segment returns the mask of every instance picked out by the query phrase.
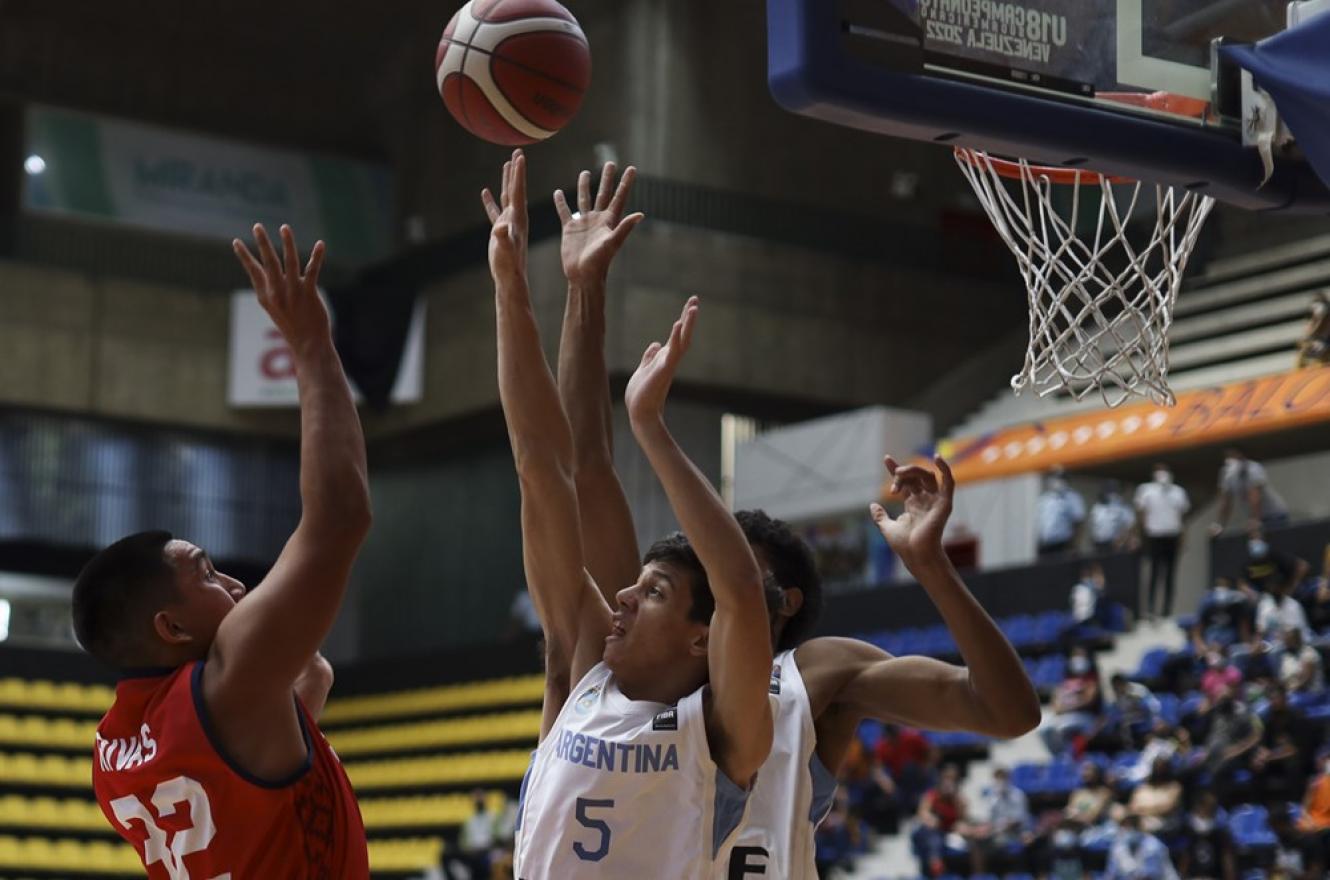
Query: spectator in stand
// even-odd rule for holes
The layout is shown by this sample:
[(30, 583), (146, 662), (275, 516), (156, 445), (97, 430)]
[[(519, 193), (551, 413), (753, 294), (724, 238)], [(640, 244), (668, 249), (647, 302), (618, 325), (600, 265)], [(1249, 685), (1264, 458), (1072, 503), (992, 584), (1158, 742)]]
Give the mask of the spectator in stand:
[(1135, 512), (1122, 496), (1118, 480), (1107, 480), (1101, 488), (1098, 499), (1091, 507), (1089, 517), (1090, 536), (1095, 553), (1105, 555), (1130, 549), (1133, 542), (1133, 528), (1135, 524)]
[(1258, 602), (1256, 615), (1258, 635), (1271, 642), (1278, 641), (1289, 629), (1299, 630), (1305, 637), (1310, 637), (1311, 633), (1305, 610), (1293, 595), (1294, 587), (1292, 581), (1275, 581), (1272, 590), (1262, 594)]
[(1330, 628), (1330, 544), (1326, 545), (1323, 555), (1323, 566), (1319, 576), (1309, 581), (1304, 579), (1295, 594), (1303, 603), (1312, 626), (1318, 632)]
[(1109, 715), (1124, 749), (1141, 749), (1155, 724), (1161, 710), (1160, 702), (1145, 685), (1129, 681), (1123, 673), (1117, 671), (1111, 678), (1111, 688), (1113, 696), (1113, 704)]
[(1322, 748), (1317, 757), (1318, 774), (1308, 782), (1302, 802), (1302, 813), (1297, 826), (1301, 833), (1315, 840), (1318, 844), (1318, 848), (1324, 850), (1324, 845), (1330, 838), (1330, 749)]
[(1183, 786), (1175, 777), (1169, 759), (1161, 757), (1156, 759), (1148, 778), (1134, 789), (1128, 803), (1128, 812), (1140, 820), (1140, 828), (1152, 834), (1169, 836), (1177, 832), (1181, 827)]
[(1225, 450), (1225, 460), (1221, 468), (1218, 484), (1220, 499), (1218, 517), (1209, 529), (1212, 536), (1217, 536), (1223, 532), (1235, 507), (1246, 506), (1248, 516), (1246, 522), (1246, 528), (1276, 528), (1287, 524), (1289, 520), (1288, 510), (1281, 497), (1269, 486), (1266, 472), (1262, 465), (1248, 459), (1237, 447)]
[(1322, 657), (1318, 651), (1304, 640), (1303, 631), (1297, 628), (1288, 628), (1283, 634), (1283, 649), (1279, 664), (1279, 681), (1291, 693), (1315, 693), (1323, 690), (1325, 686)]
[(1063, 556), (1073, 550), (1080, 527), (1086, 516), (1084, 501), (1080, 495), (1068, 485), (1063, 468), (1057, 466), (1047, 476), (1044, 490), (1036, 501), (1036, 522), (1039, 558), (1043, 559)]
[(875, 748), (876, 756), (894, 782), (898, 791), (898, 802), (903, 812), (913, 812), (916, 808), (920, 797), (934, 781), (939, 757), (938, 750), (916, 729), (886, 724)]
[(1192, 644), (1197, 654), (1206, 654), (1208, 644), (1215, 644), (1224, 650), (1237, 643), (1249, 643), (1254, 635), (1254, 610), (1247, 594), (1236, 588), (1230, 578), (1216, 578), (1215, 584), (1205, 595), (1198, 610), (1197, 622), (1191, 633)]
[(1055, 689), (1051, 700), (1053, 715), (1040, 727), (1040, 734), (1050, 751), (1057, 755), (1069, 747), (1071, 738), (1094, 727), (1103, 707), (1099, 676), (1089, 653), (1082, 647), (1075, 647), (1070, 654), (1067, 666), (1067, 677)]
[(1176, 729), (1163, 718), (1157, 718), (1148, 736), (1137, 761), (1121, 778), (1134, 786), (1144, 783), (1149, 777), (1157, 761), (1164, 760), (1171, 763), (1174, 759), (1182, 756), (1189, 744), (1189, 740), (1184, 740), (1185, 730)]
[(1182, 877), (1191, 880), (1237, 880), (1237, 863), (1234, 842), (1225, 822), (1218, 816), (1218, 802), (1213, 792), (1205, 790), (1198, 795), (1195, 807), (1186, 820), (1184, 832), (1185, 848), (1178, 858), (1178, 868)]
[(477, 788), (473, 793), (473, 813), (460, 827), (458, 851), (445, 857), (445, 867), (452, 880), (471, 880), (475, 878), (489, 878), (491, 855), (496, 843), (496, 817), (489, 809), (485, 792)]
[(1220, 690), (1217, 698), (1207, 712), (1208, 732), (1203, 751), (1202, 767), (1209, 775), (1209, 786), (1225, 803), (1236, 786), (1235, 774), (1249, 764), (1249, 754), (1259, 746), (1263, 736), (1263, 726), (1258, 716), (1244, 703), (1238, 700), (1232, 687), (1227, 686)]
[(1098, 825), (1106, 819), (1108, 810), (1113, 801), (1113, 790), (1106, 782), (1103, 769), (1097, 764), (1087, 761), (1081, 765), (1081, 787), (1072, 792), (1063, 815), (1064, 823), (1079, 831)]
[(1241, 672), (1231, 661), (1224, 648), (1217, 644), (1210, 644), (1205, 655), (1206, 669), (1201, 678), (1200, 689), (1210, 702), (1216, 702), (1225, 690), (1231, 691), (1237, 688), (1242, 680)]
[(1156, 600), (1162, 584), (1162, 605), (1160, 611), (1164, 617), (1172, 617), (1177, 558), (1184, 524), (1183, 518), (1190, 509), (1190, 499), (1185, 491), (1174, 483), (1171, 469), (1164, 462), (1154, 465), (1152, 481), (1138, 487), (1134, 499), (1145, 538), (1149, 562), (1146, 614), (1153, 615), (1159, 606)]
[(1263, 717), (1263, 731), (1261, 744), (1252, 755), (1250, 766), (1255, 786), (1264, 802), (1296, 800), (1301, 793), (1309, 764), (1305, 757), (1311, 754), (1314, 735), (1304, 714), (1288, 704), (1287, 695), (1283, 687), (1275, 685), (1268, 694), (1269, 706)]
[(837, 791), (830, 811), (815, 832), (816, 855), (815, 860), (818, 876), (824, 880), (838, 870), (852, 870), (855, 857), (864, 850), (865, 846), (863, 831), (858, 820), (851, 811), (847, 792), (842, 788)]
[(1104, 880), (1178, 880), (1178, 875), (1172, 863), (1168, 849), (1158, 838), (1142, 830), (1139, 819), (1129, 814), (1121, 817), (1119, 829), (1110, 848), (1107, 869), (1103, 875)]
[(874, 830), (882, 834), (894, 834), (897, 829), (901, 811), (899, 787), (874, 752), (867, 756), (868, 767), (867, 780), (850, 793), (851, 800), (866, 823)]
[(994, 784), (983, 792), (979, 807), (980, 814), (987, 817), (985, 822), (968, 824), (962, 827), (962, 832), (969, 844), (973, 874), (984, 874), (989, 861), (996, 855), (1006, 852), (1018, 852), (1033, 841), (1031, 830), (1031, 817), (1026, 794), (1010, 783), (1010, 773), (1004, 766), (994, 769)]
[(1307, 575), (1310, 567), (1306, 561), (1272, 548), (1260, 529), (1253, 529), (1249, 535), (1244, 564), (1244, 579), (1257, 594), (1273, 592), (1283, 584), (1295, 589)]
[(541, 636), (542, 632), (540, 621), (528, 590), (522, 588), (516, 592), (510, 605), (508, 626), (504, 634), (504, 641), (513, 641), (523, 638), (537, 638)]
[(1298, 369), (1330, 364), (1330, 300), (1325, 291), (1318, 291), (1313, 298), (1310, 309), (1309, 322), (1303, 336), (1298, 345), (1299, 352), (1297, 363)]
[(1276, 839), (1273, 862), (1262, 880), (1324, 880), (1325, 854), (1319, 835), (1306, 833), (1295, 823), (1293, 815), (1286, 805), (1274, 804), (1269, 809), (1269, 826)]
[(942, 855), (946, 836), (954, 831), (967, 817), (967, 806), (959, 791), (960, 775), (956, 765), (948, 764), (941, 769), (937, 785), (921, 798), (916, 817), (919, 823), (912, 834), (912, 844), (915, 855), (928, 875), (934, 877), (941, 876), (944, 870)]
[(1072, 620), (1062, 635), (1063, 643), (1073, 645), (1082, 640), (1103, 636), (1105, 632), (1115, 628), (1113, 601), (1105, 596), (1106, 580), (1102, 566), (1098, 563), (1088, 563), (1082, 568), (1080, 578), (1072, 588), (1071, 597), (1071, 608)]

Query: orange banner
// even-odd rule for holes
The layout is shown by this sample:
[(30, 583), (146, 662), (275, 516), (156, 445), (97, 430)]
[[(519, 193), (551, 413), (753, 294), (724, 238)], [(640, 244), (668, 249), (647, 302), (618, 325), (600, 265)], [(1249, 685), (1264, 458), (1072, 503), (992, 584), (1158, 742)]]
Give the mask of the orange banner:
[(1278, 432), (1330, 420), (1330, 367), (1319, 367), (1182, 393), (1173, 409), (1147, 402), (999, 430), (990, 436), (942, 441), (938, 450), (952, 462), (957, 482), (972, 482), (1049, 469), (1056, 464), (1071, 468), (1152, 455), (1259, 434)]

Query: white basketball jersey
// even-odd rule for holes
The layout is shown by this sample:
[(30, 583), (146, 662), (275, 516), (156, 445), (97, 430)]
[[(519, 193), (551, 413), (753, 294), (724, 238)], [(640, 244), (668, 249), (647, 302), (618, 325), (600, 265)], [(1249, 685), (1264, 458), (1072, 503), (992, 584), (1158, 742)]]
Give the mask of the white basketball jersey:
[(743, 815), (747, 794), (722, 774), (711, 756), (706, 732), (701, 688), (674, 706), (628, 699), (618, 688), (608, 667), (600, 662), (573, 689), (548, 736), (537, 749), (522, 785), (515, 853), (515, 875), (518, 880), (571, 880), (575, 878), (613, 878), (621, 880), (694, 880), (707, 876), (715, 859), (723, 858)]
[(816, 735), (809, 697), (795, 661), (795, 650), (784, 651), (774, 658), (770, 690), (774, 726), (773, 745), (750, 793), (748, 808), (726, 859), (717, 862), (712, 877), (716, 880), (812, 880), (816, 879), (814, 831), (832, 807), (837, 782), (816, 755)]

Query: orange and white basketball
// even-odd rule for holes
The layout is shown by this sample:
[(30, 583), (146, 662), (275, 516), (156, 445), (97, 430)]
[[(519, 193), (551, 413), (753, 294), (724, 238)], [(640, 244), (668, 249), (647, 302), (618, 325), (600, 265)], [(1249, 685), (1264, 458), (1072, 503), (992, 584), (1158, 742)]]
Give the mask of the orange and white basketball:
[(590, 81), (591, 61), (587, 38), (571, 13), (555, 0), (471, 0), (458, 11), (444, 31), (436, 55), (436, 82), (444, 102), (456, 120), (471, 133), (495, 144), (514, 146), (544, 141), (565, 126), (577, 112)]

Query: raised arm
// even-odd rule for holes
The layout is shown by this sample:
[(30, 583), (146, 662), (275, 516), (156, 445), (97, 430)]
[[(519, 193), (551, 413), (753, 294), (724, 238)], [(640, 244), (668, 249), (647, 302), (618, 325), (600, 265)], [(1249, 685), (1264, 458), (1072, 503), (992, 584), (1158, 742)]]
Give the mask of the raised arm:
[(708, 730), (714, 760), (733, 782), (746, 786), (768, 755), (772, 740), (772, 718), (768, 695), (772, 658), (769, 623), (760, 569), (740, 527), (709, 482), (682, 452), (664, 424), (663, 409), (675, 372), (690, 343), (698, 311), (697, 298), (689, 299), (666, 344), (651, 343), (627, 388), (626, 399), (633, 432), (663, 486), (679, 523), (706, 571), (715, 603), (707, 647), (711, 697)]
[(904, 497), (905, 511), (893, 520), (879, 504), (871, 505), (872, 517), (888, 543), (930, 596), (956, 642), (966, 666), (957, 666), (921, 656), (892, 657), (870, 645), (850, 639), (817, 639), (800, 648), (798, 660), (808, 682), (815, 717), (825, 716), (828, 724), (837, 726), (826, 738), (831, 755), (819, 750), (825, 760), (838, 761), (842, 735), (865, 716), (939, 730), (965, 730), (1001, 737), (1016, 737), (1034, 728), (1040, 720), (1039, 700), (1017, 653), (965, 585), (942, 549), (942, 534), (952, 508), (955, 486), (949, 466), (941, 457), (935, 459), (938, 474), (918, 466), (901, 467), (889, 456), (885, 464), (893, 478), (892, 493)]
[(605, 163), (595, 201), (591, 197), (591, 173), (583, 170), (578, 180), (577, 213), (572, 212), (561, 189), (553, 199), (562, 225), (561, 262), (569, 286), (558, 359), (558, 390), (573, 432), (575, 479), (584, 544), (583, 551), (587, 569), (610, 607), (615, 607), (617, 590), (636, 581), (640, 568), (640, 556), (631, 511), (614, 466), (612, 408), (605, 354), (605, 320), (607, 275), (614, 257), (643, 214), (623, 215), (637, 170), (627, 167), (616, 189), (614, 163)]
[(482, 196), (492, 227), (489, 256), (495, 286), (499, 392), (520, 487), (523, 560), (528, 586), (545, 635), (547, 675), (546, 704), (541, 736), (547, 733), (560, 707), (548, 705), (557, 694), (563, 694), (599, 660), (610, 625), (610, 611), (584, 567), (575, 485), (572, 434), (542, 349), (527, 282), (526, 259), (527, 224), (525, 156), (518, 150), (504, 168), (504, 179), (499, 203), (487, 189)]
[(364, 438), (350, 390), (332, 341), (329, 316), (316, 289), (324, 254), (323, 242), (317, 243), (303, 271), (299, 264), (296, 243), (289, 227), (281, 227), (284, 255), (280, 260), (262, 226), (254, 227), (258, 259), (238, 240), (233, 248), (252, 281), (257, 296), (290, 347), (295, 365), (301, 412), (300, 485), (302, 512), (299, 524), (264, 581), (225, 617), (212, 644), (204, 673), (205, 699), (219, 727), (248, 724), (256, 716), (272, 715), (275, 706), (289, 705), (293, 688), (333, 624), (344, 595), (351, 568), (371, 521)]

